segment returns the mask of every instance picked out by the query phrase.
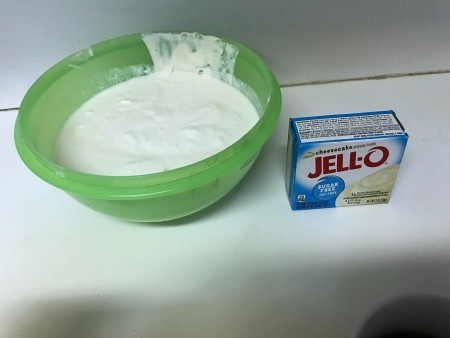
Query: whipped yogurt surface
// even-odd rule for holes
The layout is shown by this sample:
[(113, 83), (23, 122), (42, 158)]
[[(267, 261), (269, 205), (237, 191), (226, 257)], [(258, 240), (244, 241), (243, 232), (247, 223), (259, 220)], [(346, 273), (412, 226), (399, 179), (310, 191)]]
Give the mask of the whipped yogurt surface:
[(237, 51), (231, 46), (214, 37), (204, 36), (194, 33), (171, 34), (163, 33), (142, 36), (154, 61), (153, 71), (148, 75), (137, 77), (115, 85), (95, 95), (69, 117), (57, 139), (55, 147), (55, 158), (60, 164), (77, 171), (101, 175), (122, 176), (148, 174), (166, 171), (195, 163), (219, 152), (234, 143), (256, 124), (259, 118), (259, 112), (248, 96), (242, 93), (246, 88), (232, 76)]

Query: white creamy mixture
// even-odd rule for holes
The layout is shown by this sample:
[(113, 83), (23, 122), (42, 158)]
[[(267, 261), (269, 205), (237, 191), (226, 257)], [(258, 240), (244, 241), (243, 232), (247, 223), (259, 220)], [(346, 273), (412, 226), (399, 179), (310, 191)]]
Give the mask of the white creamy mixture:
[[(226, 83), (230, 80), (230, 69), (237, 54), (229, 45), (225, 45), (216, 38), (194, 35), (190, 33), (180, 39), (180, 35), (160, 34), (144, 36), (144, 40), (148, 46), (155, 64), (154, 72), (148, 75), (135, 78), (113, 86), (95, 95), (70, 116), (66, 122), (56, 142), (55, 157), (60, 164), (78, 171), (102, 175), (139, 175), (165, 171), (191, 164), (206, 158), (224, 149), (236, 141), (252, 128), (259, 118), (257, 110), (248, 97), (232, 86)], [(224, 55), (231, 56), (226, 60), (217, 60)]]
[[(340, 194), (336, 200), (336, 206), (347, 206), (350, 204), (346, 201), (352, 202), (352, 199), (357, 199), (359, 204), (369, 204), (367, 200), (374, 200), (373, 196), (376, 191), (382, 194), (386, 194), (389, 196), (393, 188), (400, 165), (396, 164), (377, 171), (374, 173), (363, 178), (347, 188)], [(368, 197), (364, 193), (370, 193)]]

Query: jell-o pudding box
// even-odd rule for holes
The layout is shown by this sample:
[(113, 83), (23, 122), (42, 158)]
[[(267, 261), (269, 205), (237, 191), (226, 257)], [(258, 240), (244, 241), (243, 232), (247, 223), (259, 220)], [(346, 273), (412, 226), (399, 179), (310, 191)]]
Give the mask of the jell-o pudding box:
[(321, 116), (290, 118), (289, 123), (287, 153), (286, 186), (291, 207), (295, 210), (388, 203), (392, 192), (409, 136), (393, 111), (379, 111), (374, 112), (355, 113)]

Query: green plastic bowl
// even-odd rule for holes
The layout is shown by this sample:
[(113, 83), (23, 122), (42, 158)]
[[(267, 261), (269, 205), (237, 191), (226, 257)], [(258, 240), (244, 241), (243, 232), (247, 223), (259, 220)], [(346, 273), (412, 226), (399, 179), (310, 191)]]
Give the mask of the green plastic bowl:
[[(262, 115), (256, 125), (243, 137), (226, 149), (206, 159), (184, 167), (160, 173), (134, 176), (102, 176), (77, 172), (56, 164), (53, 157), (55, 140), (69, 115), (88, 99), (109, 86), (136, 76), (134, 72), (124, 72), (119, 70), (128, 69), (143, 69), (153, 64), (147, 48), (142, 39), (142, 34), (133, 34), (102, 42), (72, 55), (52, 67), (35, 82), (26, 94), (21, 104), (15, 126), (15, 142), (19, 155), (27, 166), (39, 177), (49, 183), (63, 190), (85, 205), (100, 212), (116, 217), (132, 221), (151, 222), (171, 220), (196, 212), (215, 202), (229, 192), (243, 177), (251, 167), (261, 148), (273, 131), (278, 120), (281, 108), (281, 95), (279, 86), (275, 78), (260, 57), (243, 45), (227, 39), (222, 39), (237, 47), (239, 51), (235, 67), (235, 76), (254, 90), (261, 107)], [(115, 81), (104, 81), (106, 77)]]

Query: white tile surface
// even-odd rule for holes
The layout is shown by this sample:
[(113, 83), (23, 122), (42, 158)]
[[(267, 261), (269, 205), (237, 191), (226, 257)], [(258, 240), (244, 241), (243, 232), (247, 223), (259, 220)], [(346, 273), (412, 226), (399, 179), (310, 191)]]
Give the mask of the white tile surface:
[[(399, 294), (424, 292), (450, 296), (450, 226), (446, 193), (450, 186), (447, 169), (450, 165), (450, 121), (447, 116), (450, 99), (450, 75), (429, 76), (287, 88), (283, 90), (284, 106), (278, 127), (249, 174), (239, 186), (220, 202), (202, 212), (171, 224), (141, 225), (118, 221), (89, 210), (38, 179), (20, 161), (13, 146), (13, 128), (16, 112), (0, 112), (0, 152), (2, 166), (0, 183), (0, 336), (17, 338), (42, 335), (50, 338), (75, 336), (86, 337), (168, 336), (261, 337), (351, 337), (367, 314), (382, 301)], [(284, 158), (288, 116), (293, 116), (394, 109), (411, 136), (390, 204), (371, 206), (294, 212), (290, 210), (284, 189)]]
[(309, 0), (295, 1), (289, 0), (267, 1), (242, 0), (236, 1), (208, 0), (175, 1), (157, 0), (150, 1), (130, 0), (126, 4), (121, 0), (62, 1), (56, 0), (41, 0), (38, 5), (34, 0), (0, 1), (0, 108), (17, 107), (30, 85), (47, 69), (63, 58), (81, 49), (103, 40), (126, 34), (156, 30), (180, 30), (197, 31), (232, 38), (246, 44), (261, 55), (283, 84), (295, 84), (308, 81), (346, 78), (395, 73), (450, 69), (450, 2), (442, 0), (429, 1), (417, 0), (343, 0), (339, 1), (321, 0)]

